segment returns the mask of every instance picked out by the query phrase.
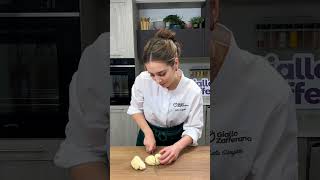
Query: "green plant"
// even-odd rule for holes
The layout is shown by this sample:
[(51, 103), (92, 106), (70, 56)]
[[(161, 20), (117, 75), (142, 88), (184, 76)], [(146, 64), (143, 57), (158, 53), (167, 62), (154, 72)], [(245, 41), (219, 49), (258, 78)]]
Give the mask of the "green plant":
[(176, 24), (182, 26), (180, 27), (184, 27), (185, 23), (180, 16), (176, 15), (170, 15), (166, 16), (163, 20), (165, 22), (169, 22), (171, 24)]
[(204, 22), (204, 18), (200, 16), (196, 16), (196, 17), (191, 18), (190, 23), (193, 25), (198, 24), (199, 25), (203, 23)]

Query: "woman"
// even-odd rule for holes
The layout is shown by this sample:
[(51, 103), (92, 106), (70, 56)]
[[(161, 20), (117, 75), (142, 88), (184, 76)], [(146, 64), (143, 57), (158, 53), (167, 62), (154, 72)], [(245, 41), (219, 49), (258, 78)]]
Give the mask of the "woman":
[(179, 59), (181, 52), (180, 44), (175, 39), (175, 33), (169, 30), (159, 30), (154, 37), (149, 40), (144, 48), (143, 61), (146, 70), (136, 77), (135, 83), (132, 88), (132, 97), (128, 113), (140, 128), (137, 140), (136, 146), (145, 146), (147, 152), (151, 153), (155, 152), (157, 146), (166, 146), (158, 152), (161, 154), (160, 164), (169, 164), (176, 160), (183, 149), (189, 145), (197, 146), (197, 140), (201, 137), (203, 125), (203, 101), (200, 87), (192, 80), (184, 76), (182, 71), (179, 68)]

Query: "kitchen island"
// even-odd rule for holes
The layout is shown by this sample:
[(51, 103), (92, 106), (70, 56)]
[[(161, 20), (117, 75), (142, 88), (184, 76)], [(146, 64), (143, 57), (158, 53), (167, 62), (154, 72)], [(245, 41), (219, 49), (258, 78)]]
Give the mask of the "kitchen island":
[[(142, 171), (137, 171), (132, 168), (130, 164), (131, 161), (135, 155), (140, 156), (143, 160), (150, 154), (146, 153), (146, 152), (144, 147), (130, 146), (111, 146), (110, 151), (110, 179), (113, 180), (147, 179), (154, 180), (210, 180), (210, 147), (208, 146), (187, 147), (182, 153), (181, 151), (179, 158), (175, 162), (170, 165), (165, 165), (153, 166), (145, 165), (148, 167)], [(163, 147), (158, 147), (157, 152)]]

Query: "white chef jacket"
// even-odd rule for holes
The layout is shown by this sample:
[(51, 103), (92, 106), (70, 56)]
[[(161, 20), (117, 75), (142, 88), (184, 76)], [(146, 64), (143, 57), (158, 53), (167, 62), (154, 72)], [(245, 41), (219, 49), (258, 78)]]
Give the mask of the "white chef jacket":
[(69, 89), (69, 121), (65, 129), (66, 139), (61, 143), (60, 148), (56, 154), (54, 161), (56, 165), (67, 168), (84, 163), (96, 161), (100, 161), (105, 162), (109, 145), (108, 131), (109, 121), (109, 104), (110, 90), (107, 85), (110, 80), (108, 64), (109, 56), (109, 33), (102, 33), (94, 43), (86, 48), (83, 53), (80, 60), (77, 72), (74, 73)]
[(211, 114), (212, 119), (211, 122), (211, 175), (213, 180), (293, 180), (297, 179), (297, 123), (295, 115), (295, 110), (291, 91), (287, 83), (262, 57), (251, 54), (239, 48), (232, 36), (231, 44), (221, 69), (217, 77), (213, 83), (213, 95), (211, 100), (213, 106)]
[(197, 140), (201, 137), (203, 126), (203, 101), (200, 87), (192, 80), (186, 77), (182, 74), (181, 80), (175, 90), (169, 90), (161, 86), (153, 80), (148, 72), (144, 71), (137, 76), (132, 87), (132, 95), (130, 105), (127, 114), (132, 115), (138, 113), (143, 113), (147, 121), (152, 124), (161, 127), (171, 127), (183, 123), (183, 130), (182, 136), (189, 135), (193, 140), (192, 145), (197, 145)]

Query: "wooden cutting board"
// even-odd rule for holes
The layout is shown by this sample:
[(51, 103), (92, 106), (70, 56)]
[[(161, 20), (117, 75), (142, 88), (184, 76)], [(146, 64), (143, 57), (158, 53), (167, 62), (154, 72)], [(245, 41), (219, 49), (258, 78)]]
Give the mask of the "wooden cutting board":
[[(170, 165), (148, 166), (145, 170), (141, 171), (137, 171), (132, 168), (130, 163), (134, 156), (136, 155), (140, 156), (143, 160), (149, 155), (145, 150), (143, 146), (139, 147), (133, 146), (112, 146), (110, 149), (110, 180), (128, 180), (135, 179), (139, 180), (143, 179), (147, 180), (210, 180), (210, 147), (208, 146), (187, 147), (182, 153), (181, 151), (179, 158), (175, 162)], [(163, 147), (158, 147), (157, 152)]]

